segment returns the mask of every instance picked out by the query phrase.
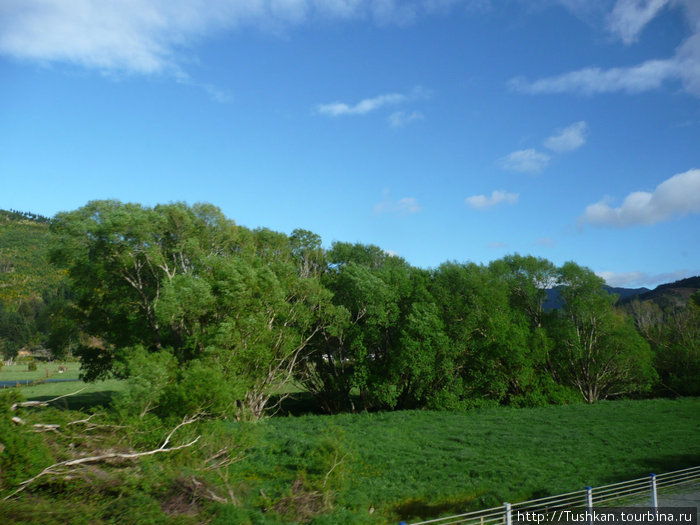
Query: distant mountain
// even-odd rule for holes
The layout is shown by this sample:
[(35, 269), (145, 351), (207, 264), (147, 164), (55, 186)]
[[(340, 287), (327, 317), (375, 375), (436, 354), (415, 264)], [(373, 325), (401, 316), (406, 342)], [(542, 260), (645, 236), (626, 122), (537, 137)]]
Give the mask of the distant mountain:
[(604, 287), (609, 293), (618, 295), (620, 301), (649, 292), (651, 290), (645, 287), (638, 288), (634, 288), (612, 287), (606, 286)]
[(661, 307), (681, 305), (685, 305), (691, 295), (700, 289), (700, 276), (696, 276), (669, 283), (663, 284), (658, 286), (653, 290), (645, 292), (635, 296), (627, 297), (620, 301), (623, 305), (632, 301), (635, 297), (640, 301), (644, 301), (651, 300)]
[[(619, 299), (618, 304), (622, 305), (627, 304), (636, 298), (641, 301), (651, 300), (663, 307), (671, 305), (685, 305), (691, 295), (700, 289), (700, 276), (696, 276), (673, 282), (659, 285), (653, 290), (644, 287), (638, 288), (611, 287), (607, 286), (604, 287), (609, 293), (618, 295)], [(543, 306), (545, 310), (560, 309), (563, 305), (563, 301), (559, 292), (560, 288), (556, 287), (551, 289), (546, 290), (547, 298)]]

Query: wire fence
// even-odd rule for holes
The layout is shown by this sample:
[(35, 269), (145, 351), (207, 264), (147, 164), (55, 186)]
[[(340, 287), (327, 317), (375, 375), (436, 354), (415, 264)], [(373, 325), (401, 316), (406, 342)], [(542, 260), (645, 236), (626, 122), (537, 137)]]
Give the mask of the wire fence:
[(658, 495), (689, 488), (700, 487), (700, 466), (698, 466), (657, 475), (651, 474), (647, 477), (596, 487), (587, 487), (583, 490), (515, 503), (506, 503), (502, 506), (419, 522), (415, 522), (411, 525), (425, 525), (429, 524), (442, 525), (511, 525), (515, 515), (527, 512), (547, 516), (562, 510), (591, 509), (598, 507), (620, 506), (631, 503), (646, 502), (652, 507), (658, 507)]

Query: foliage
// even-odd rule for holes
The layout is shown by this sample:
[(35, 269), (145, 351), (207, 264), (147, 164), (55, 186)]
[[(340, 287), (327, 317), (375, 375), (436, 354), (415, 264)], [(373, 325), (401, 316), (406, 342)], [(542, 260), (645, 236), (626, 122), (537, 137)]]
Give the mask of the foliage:
[(0, 492), (13, 486), (36, 473), (51, 462), (49, 452), (40, 436), (25, 426), (16, 424), (11, 418), (23, 415), (20, 411), (12, 411), (11, 406), (24, 400), (16, 389), (0, 391)]
[(700, 292), (696, 292), (685, 305), (670, 301), (663, 309), (655, 302), (648, 300), (630, 302), (626, 307), (633, 317), (638, 330), (651, 346), (655, 354), (654, 363), (659, 375), (662, 392), (669, 392), (675, 395), (700, 395)]
[[(83, 363), (84, 377), (89, 380), (112, 376), (129, 377), (132, 369), (118, 364), (127, 361), (137, 348), (154, 355), (167, 350), (184, 369), (174, 379), (186, 381), (204, 377), (203, 370), (218, 370), (216, 377), (240, 395), (229, 415), (260, 418), (276, 388), (290, 380), (297, 361), (321, 322), (329, 296), (314, 277), (301, 277), (293, 250), (303, 250), (304, 243), (313, 245), (312, 237), (298, 235), (291, 244), (286, 236), (267, 230), (252, 231), (236, 226), (211, 205), (170, 204), (150, 208), (113, 201), (95, 201), (74, 212), (59, 214), (51, 224), (60, 241), (52, 253), (53, 261), (66, 266), (84, 331), (94, 339), (77, 350)], [(295, 255), (305, 275), (310, 275), (309, 264), (299, 251)], [(219, 409), (232, 403), (218, 399)], [(200, 359), (204, 365), (187, 364)]]
[(648, 345), (628, 321), (624, 314), (614, 312), (612, 305), (614, 298), (603, 289), (604, 282), (591, 271), (570, 262), (560, 268), (559, 282), (565, 285), (561, 292), (565, 305), (554, 323), (557, 343), (553, 367), (557, 378), (579, 390), (584, 400), (590, 403), (612, 396), (648, 391), (657, 377), (652, 365), (652, 354)]

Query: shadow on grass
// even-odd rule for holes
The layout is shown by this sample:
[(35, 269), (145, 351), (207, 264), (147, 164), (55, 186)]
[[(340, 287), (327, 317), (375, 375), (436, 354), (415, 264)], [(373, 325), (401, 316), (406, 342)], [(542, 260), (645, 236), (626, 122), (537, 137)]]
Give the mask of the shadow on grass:
[[(75, 394), (57, 400), (51, 403), (51, 407), (68, 410), (82, 410), (94, 407), (108, 407), (113, 397), (117, 392), (109, 390)], [(47, 401), (55, 398), (55, 396), (38, 396), (31, 399), (34, 401)]]
[[(278, 416), (326, 415), (328, 415), (317, 398), (308, 392), (298, 392), (285, 397), (280, 395), (272, 396), (269, 405), (271, 407), (279, 405), (279, 410), (273, 415)], [(352, 395), (355, 406), (361, 406), (361, 401), (359, 396)], [(350, 407), (346, 407), (344, 410), (340, 410), (333, 413), (352, 413)], [(382, 409), (378, 409), (374, 411), (379, 411)], [(281, 402), (279, 398), (283, 398)]]
[(444, 516), (462, 514), (484, 506), (480, 504), (478, 497), (473, 496), (439, 503), (430, 503), (420, 499), (413, 499), (402, 502), (391, 509), (401, 520), (410, 520), (434, 518), (438, 516)]
[(317, 399), (311, 394), (307, 392), (301, 392), (290, 395), (280, 401), (280, 396), (273, 396), (270, 400), (269, 406), (277, 406), (279, 403), (279, 410), (274, 414), (277, 416), (290, 416), (313, 415), (320, 415), (325, 413)]
[(660, 474), (692, 467), (700, 466), (700, 455), (696, 454), (680, 454), (678, 455), (668, 455), (655, 458), (651, 458), (645, 461), (649, 468), (649, 472), (644, 475), (648, 475), (651, 473)]

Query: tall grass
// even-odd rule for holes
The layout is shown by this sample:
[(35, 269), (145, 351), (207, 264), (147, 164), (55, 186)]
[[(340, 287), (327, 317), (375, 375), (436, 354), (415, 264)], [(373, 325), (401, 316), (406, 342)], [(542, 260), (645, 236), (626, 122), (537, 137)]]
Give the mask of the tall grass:
[(437, 515), (487, 507), (581, 489), (587, 485), (594, 486), (700, 464), (700, 437), (698, 433), (700, 398), (687, 399), (601, 402), (594, 405), (553, 406), (528, 409), (496, 408), (464, 413), (418, 411), (273, 418), (262, 423), (263, 437), (248, 460), (238, 465), (240, 479), (254, 480), (258, 490), (269, 493), (281, 489), (293, 479), (295, 469), (303, 468), (304, 456), (318, 436), (329, 432), (343, 437), (344, 447), (352, 452), (347, 458), (348, 473), (345, 488), (337, 494), (337, 504), (357, 512), (374, 507), (380, 521), (433, 517)]

